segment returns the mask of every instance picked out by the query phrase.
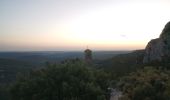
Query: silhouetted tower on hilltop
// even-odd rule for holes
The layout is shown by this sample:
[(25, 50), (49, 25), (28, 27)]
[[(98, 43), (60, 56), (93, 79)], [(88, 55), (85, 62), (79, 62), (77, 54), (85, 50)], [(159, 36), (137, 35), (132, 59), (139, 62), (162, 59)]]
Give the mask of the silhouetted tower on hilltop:
[(87, 63), (91, 63), (92, 61), (92, 51), (91, 50), (87, 48), (84, 52), (85, 60)]

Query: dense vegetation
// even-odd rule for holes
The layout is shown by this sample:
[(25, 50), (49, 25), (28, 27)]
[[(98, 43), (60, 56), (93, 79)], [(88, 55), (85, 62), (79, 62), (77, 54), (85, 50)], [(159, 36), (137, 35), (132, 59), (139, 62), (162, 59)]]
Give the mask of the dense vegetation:
[(162, 69), (158, 69), (150, 67), (146, 67), (143, 69), (132, 73), (128, 76), (123, 77), (119, 83), (119, 86), (122, 92), (123, 92), (123, 96), (122, 96), (121, 100), (170, 100), (170, 71), (169, 71)]
[(142, 68), (144, 66), (142, 62), (143, 57), (144, 53), (144, 50), (138, 50), (134, 51), (130, 53), (117, 55), (109, 59), (107, 59), (99, 62), (101, 63), (97, 66), (104, 70), (114, 75), (111, 76), (120, 77), (126, 75), (131, 72), (133, 72), (137, 70), (138, 69)]
[[(41, 67), (40, 69), (29, 70), (34, 67), (25, 63), (22, 63), (11, 60), (1, 60), (1, 68), (5, 69), (9, 69), (5, 71), (8, 76), (8, 70), (11, 69), (13, 78), (8, 81), (4, 81), (0, 83), (0, 100), (109, 100), (110, 95), (110, 91), (108, 91), (108, 88), (115, 88), (122, 92), (122, 96), (119, 100), (170, 100), (170, 82), (169, 59), (167, 59), (162, 62), (152, 62), (144, 65), (141, 62), (143, 54), (143, 50), (139, 50), (141, 51), (136, 51), (131, 53), (118, 55), (112, 58), (103, 61), (99, 60), (100, 61), (94, 61), (93, 64), (87, 64), (82, 61), (83, 60), (77, 59), (66, 60), (62, 62), (54, 64), (50, 63), (46, 63), (45, 67)], [(17, 72), (24, 72), (24, 74), (19, 74), (16, 81), (12, 82)], [(144, 67), (149, 65), (154, 67)], [(13, 83), (11, 83), (9, 86), (9, 81)], [(18, 67), (18, 62), (20, 64)]]
[(72, 60), (66, 62), (62, 64), (50, 64), (45, 68), (40, 70), (34, 71), (29, 74), (25, 76), (20, 76), (16, 82), (10, 89), (11, 97), (12, 100), (106, 100), (107, 95), (108, 79), (108, 74), (104, 73), (104, 72), (87, 67), (84, 63), (78, 60)]

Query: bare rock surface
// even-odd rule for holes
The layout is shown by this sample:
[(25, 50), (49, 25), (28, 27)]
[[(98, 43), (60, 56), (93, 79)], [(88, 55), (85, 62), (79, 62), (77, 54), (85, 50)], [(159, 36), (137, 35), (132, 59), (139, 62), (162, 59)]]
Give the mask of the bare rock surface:
[(162, 32), (159, 38), (151, 40), (147, 45), (145, 49), (145, 53), (144, 56), (143, 63), (148, 63), (154, 61), (163, 61), (161, 60), (168, 58), (166, 57), (170, 57), (170, 22), (168, 22), (165, 26), (165, 27)]

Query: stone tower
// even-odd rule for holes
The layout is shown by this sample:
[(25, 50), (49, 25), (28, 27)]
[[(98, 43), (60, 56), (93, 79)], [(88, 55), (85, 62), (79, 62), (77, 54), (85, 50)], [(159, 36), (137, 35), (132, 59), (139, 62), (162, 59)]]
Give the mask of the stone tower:
[(92, 61), (92, 51), (90, 49), (86, 49), (84, 52), (85, 61), (88, 63), (91, 63)]

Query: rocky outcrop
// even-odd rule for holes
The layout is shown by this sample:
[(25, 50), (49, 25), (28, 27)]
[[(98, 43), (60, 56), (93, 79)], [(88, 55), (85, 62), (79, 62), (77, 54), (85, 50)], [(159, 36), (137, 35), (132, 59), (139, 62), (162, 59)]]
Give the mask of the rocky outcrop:
[(115, 89), (111, 88), (110, 99), (111, 100), (119, 100), (121, 98), (122, 94), (122, 92), (117, 90), (118, 89)]
[(147, 45), (145, 49), (144, 60), (143, 58), (143, 63), (148, 63), (154, 61), (162, 61), (162, 60), (170, 57), (170, 22), (168, 22), (165, 26), (165, 27), (162, 32), (159, 38), (151, 40)]

